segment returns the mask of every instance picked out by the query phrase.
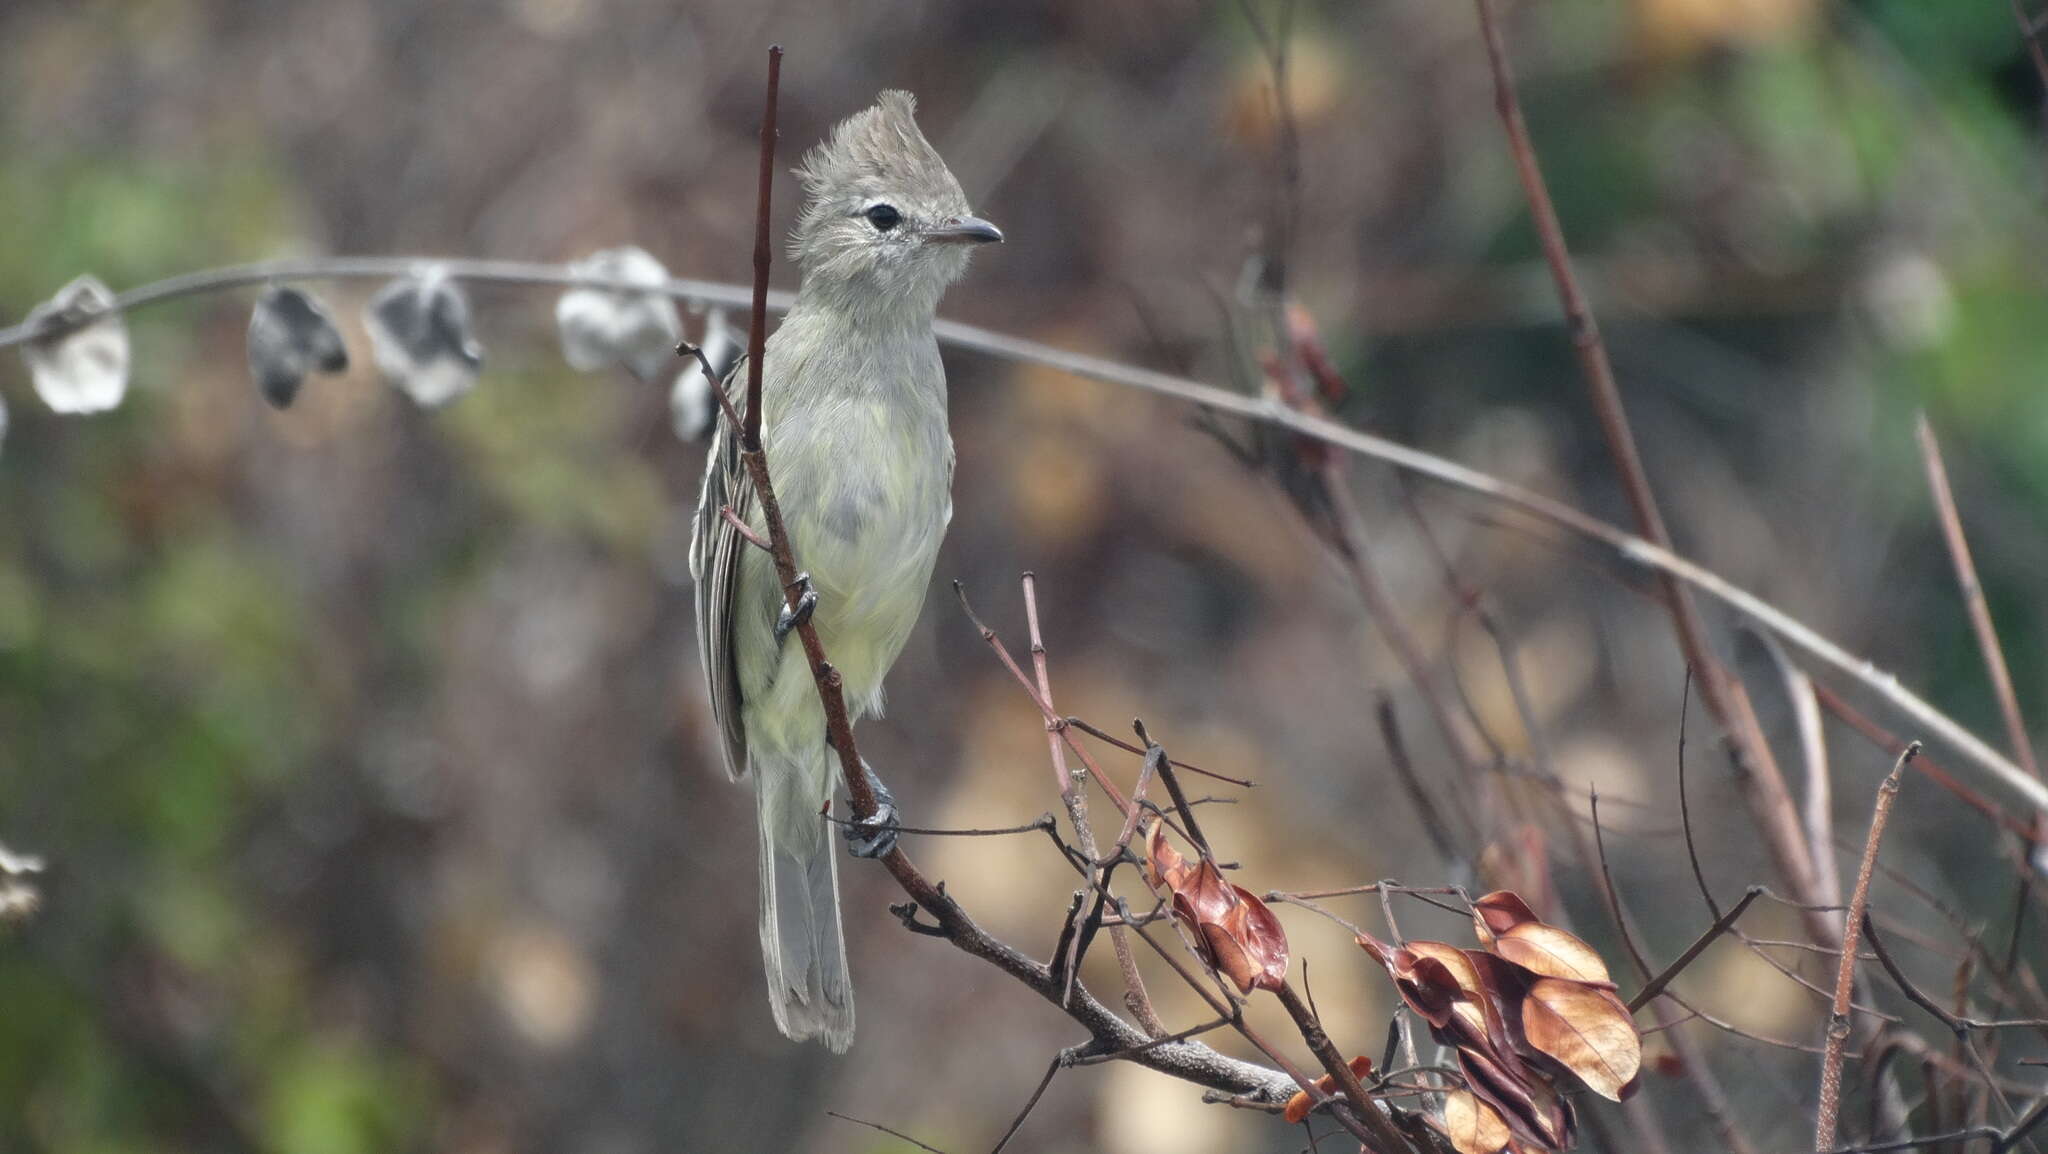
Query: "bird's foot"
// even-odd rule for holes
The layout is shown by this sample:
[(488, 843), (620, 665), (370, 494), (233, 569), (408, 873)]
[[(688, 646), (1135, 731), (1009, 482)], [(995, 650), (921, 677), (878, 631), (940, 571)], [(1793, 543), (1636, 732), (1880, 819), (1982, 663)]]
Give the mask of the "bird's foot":
[(773, 629), (778, 646), (789, 633), (810, 620), (815, 610), (819, 597), (807, 572), (800, 572), (791, 584), (791, 588), (801, 589), (801, 593), (793, 606), (786, 603), (779, 612)]
[(857, 857), (873, 859), (885, 856), (895, 848), (901, 823), (899, 814), (892, 795), (864, 758), (862, 764), (863, 773), (877, 802), (877, 811), (870, 819), (851, 822), (843, 829), (851, 853)]

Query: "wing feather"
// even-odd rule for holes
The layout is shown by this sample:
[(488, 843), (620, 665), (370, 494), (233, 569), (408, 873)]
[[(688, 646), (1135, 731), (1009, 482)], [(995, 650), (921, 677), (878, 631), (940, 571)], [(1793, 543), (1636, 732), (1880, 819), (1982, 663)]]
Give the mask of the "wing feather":
[[(707, 678), (713, 717), (720, 730), (728, 775), (737, 781), (748, 769), (748, 745), (741, 710), (741, 692), (733, 642), (735, 597), (745, 540), (719, 510), (729, 504), (741, 521), (748, 521), (754, 500), (753, 486), (740, 459), (737, 433), (722, 417), (707, 462), (706, 474), (693, 529), (691, 567), (696, 583), (696, 612), (701, 659)], [(736, 407), (744, 411), (744, 394), (735, 398)]]

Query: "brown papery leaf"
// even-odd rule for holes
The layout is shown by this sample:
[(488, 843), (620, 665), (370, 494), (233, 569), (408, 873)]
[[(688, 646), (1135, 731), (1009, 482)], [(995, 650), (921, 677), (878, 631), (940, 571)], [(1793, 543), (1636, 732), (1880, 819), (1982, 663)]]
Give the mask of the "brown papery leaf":
[(1613, 987), (1610, 974), (1601, 956), (1585, 942), (1569, 932), (1540, 921), (1521, 898), (1510, 891), (1497, 891), (1473, 902), (1475, 928), (1482, 941), (1496, 954), (1543, 977), (1562, 978)]
[(1414, 940), (1403, 947), (1417, 959), (1427, 959), (1441, 965), (1458, 987), (1457, 997), (1450, 1003), (1450, 1012), (1463, 1032), (1441, 1024), (1449, 1033), (1442, 1040), (1455, 1045), (1491, 1046), (1505, 1053), (1508, 1048), (1498, 1000), (1491, 997), (1475, 961), (1485, 961), (1487, 956), (1460, 949), (1441, 942)]
[(1637, 1088), (1641, 1062), (1640, 1036), (1627, 1010), (1611, 992), (1572, 981), (1543, 977), (1531, 984), (1522, 1003), (1522, 1029), (1530, 1046), (1557, 1061), (1594, 1092), (1619, 1102)]
[(1443, 963), (1434, 958), (1419, 956), (1402, 947), (1394, 953), (1392, 972), (1397, 989), (1411, 1009), (1426, 1020), (1434, 1030), (1443, 1030), (1454, 1019), (1462, 994), (1457, 979)]
[(1241, 994), (1255, 988), (1277, 991), (1286, 979), (1289, 962), (1289, 950), (1284, 928), (1264, 902), (1242, 887), (1232, 886), (1238, 902), (1224, 917), (1223, 926), (1237, 945), (1238, 965), (1218, 967), (1238, 985)]
[(1446, 1095), (1444, 1105), (1445, 1130), (1459, 1154), (1498, 1154), (1510, 1146), (1513, 1136), (1508, 1124), (1494, 1108), (1467, 1090), (1455, 1090)]
[(1575, 1121), (1569, 1104), (1518, 1058), (1509, 1057), (1497, 1060), (1489, 1054), (1463, 1047), (1457, 1051), (1458, 1065), (1468, 1088), (1493, 1107), (1508, 1124), (1517, 1138), (1543, 1149), (1569, 1149), (1574, 1142)]
[(1151, 825), (1147, 843), (1147, 866), (1149, 877), (1153, 885), (1166, 887), (1171, 891), (1178, 891), (1189, 871), (1184, 857), (1171, 847), (1166, 838), (1165, 822), (1155, 820)]
[(1500, 890), (1485, 895), (1473, 901), (1472, 906), (1476, 932), (1483, 943), (1491, 948), (1495, 936), (1522, 924), (1540, 921), (1528, 904), (1517, 894), (1508, 890)]
[(1219, 923), (1237, 902), (1233, 886), (1225, 880), (1213, 862), (1204, 859), (1192, 869), (1184, 871), (1178, 884), (1171, 886), (1177, 898), (1184, 898), (1194, 919), (1203, 923)]

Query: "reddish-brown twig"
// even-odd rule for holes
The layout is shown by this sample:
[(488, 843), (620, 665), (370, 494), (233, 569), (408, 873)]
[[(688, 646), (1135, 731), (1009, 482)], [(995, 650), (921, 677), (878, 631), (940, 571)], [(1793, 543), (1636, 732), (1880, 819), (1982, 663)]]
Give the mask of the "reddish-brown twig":
[[(1643, 466), (1598, 325), (1576, 280), (1566, 242), (1524, 121), (1492, 0), (1475, 0), (1495, 89), (1496, 109), (1508, 136), (1511, 152), (1560, 301), (1597, 417), (1640, 532), (1650, 542), (1667, 550), (1672, 543)], [(1658, 576), (1684, 657), (1700, 679), (1702, 701), (1728, 734), (1742, 789), (1779, 873), (1794, 892), (1811, 901), (1815, 891), (1812, 863), (1798, 816), (1776, 762), (1741, 687), (1715, 657), (1690, 590), (1666, 572)], [(1837, 929), (1829, 919), (1808, 916), (1807, 926), (1818, 943), (1834, 945)]]
[(1925, 412), (1916, 416), (1916, 432), (1933, 501), (1956, 574), (1961, 594), (2006, 728), (2015, 761), (2031, 775), (2039, 779), (2041, 775), (2007, 665), (1967, 541), (1938, 442)]
[(1824, 1152), (1835, 1145), (1838, 1128), (1843, 1061), (1851, 1031), (1851, 999), (1857, 963), (1857, 949), (1880, 845), (1903, 778), (1904, 766), (1919, 753), (1919, 742), (1912, 742), (1902, 751), (1880, 788), (1841, 936), (1842, 945), (1822, 1067), (1814, 1150)]
[[(1097, 878), (1100, 874), (1100, 856), (1089, 818), (1085, 790), (1077, 788), (1067, 764), (1063, 739), (1058, 727), (1048, 723), (1047, 732), (1050, 759), (1060, 797), (1067, 810), (1079, 847)], [(1156, 1038), (1169, 1033), (1152, 1005), (1132, 951), (1125, 928), (1120, 925), (1109, 927), (1113, 949), (1126, 986), (1124, 1002), (1145, 1032)], [(1048, 711), (1053, 709), (1048, 657), (1040, 626), (1035, 574), (1025, 572), (1021, 581), (1037, 690)], [(1067, 966), (1066, 980), (1069, 996), (1080, 969), (1082, 951), (1078, 948)], [(1132, 804), (1125, 822), (1127, 829), (1134, 826), (1138, 807)], [(1119, 838), (1119, 847), (1126, 844), (1129, 835), (1127, 831)], [(1142, 795), (1142, 780), (1135, 794)]]

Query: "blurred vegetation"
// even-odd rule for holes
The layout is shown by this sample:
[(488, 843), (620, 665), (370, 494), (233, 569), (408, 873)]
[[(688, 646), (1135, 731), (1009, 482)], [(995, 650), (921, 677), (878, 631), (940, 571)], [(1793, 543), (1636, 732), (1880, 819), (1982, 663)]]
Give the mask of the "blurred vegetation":
[[(19, 368), (0, 369), (12, 421), (0, 454), (0, 842), (50, 857), (43, 912), (0, 933), (0, 1152), (898, 1149), (819, 1115), (834, 1103), (961, 1150), (989, 1144), (1059, 1038), (1057, 1021), (878, 918), (880, 885), (853, 880), (864, 1061), (946, 1090), (931, 1100), (774, 1039), (756, 989), (746, 799), (708, 768), (679, 550), (700, 458), (669, 435), (663, 396), (560, 367), (537, 294), (478, 293), (489, 358), (477, 393), (430, 417), (378, 385), (355, 327), (356, 369), (272, 416), (243, 379), (240, 298), (175, 304), (135, 314), (136, 388), (114, 415), (66, 421), (40, 408)], [(751, 131), (756, 47), (789, 44), (795, 150), (885, 84), (915, 87), (948, 155), (974, 154), (972, 194), (1015, 240), (981, 262), (948, 311), (1054, 341), (1217, 377), (1224, 362), (1202, 280), (1230, 281), (1271, 181), (1263, 69), (1231, 4), (700, 4), (603, 2), (103, 3), (0, 10), (0, 320), (10, 323), (80, 271), (123, 288), (181, 271), (307, 249), (560, 259), (631, 240), (688, 276), (741, 276), (747, 190), (719, 171)], [(2048, 408), (2041, 93), (2004, 0), (1560, 0), (1516, 6), (1512, 35), (1540, 154), (1601, 311), (1683, 548), (1892, 667), (1981, 734), (2001, 732), (1910, 447), (1911, 414), (1925, 407), (1941, 430), (2023, 705), (2048, 714)], [(1267, 833), (1279, 884), (1438, 872), (1415, 831), (1394, 831), (1359, 703), (1388, 677), (1384, 655), (1321, 636), (1356, 613), (1291, 520), (1249, 527), (1279, 507), (1170, 411), (1048, 376), (952, 360), (963, 491), (944, 575), (1003, 592), (1019, 567), (1043, 571), (1069, 709), (1176, 716), (1202, 756), (1279, 783), (1272, 807), (1322, 802), (1309, 838)], [(1442, 0), (1303, 5), (1294, 71), (1307, 174), (1297, 280), (1359, 392), (1349, 417), (1549, 488), (1619, 520), (1489, 106), (1468, 7)], [(1538, 547), (1473, 548), (1536, 633), (1565, 616), (1552, 717), (1592, 769), (1661, 800), (1680, 673), (1667, 656), (1642, 689), (1627, 664), (1663, 627), (1602, 605), (1612, 591)], [(920, 812), (980, 824), (1042, 809), (1042, 738), (938, 598), (891, 694), (903, 716), (878, 739)], [(1118, 1072), (1063, 1083), (1033, 1124), (1035, 1150), (1205, 1150), (1299, 1143)], [(1930, 802), (1900, 856), (1975, 918), (2010, 904), (1979, 827)], [(972, 1025), (1018, 1050), (936, 1072), (931, 1041)], [(1412, 545), (1390, 544), (1419, 618), (1442, 613)], [(1763, 1063), (1730, 1081), (1767, 1115), (1795, 1116)], [(965, 864), (956, 875), (1038, 935), (1035, 908)], [(1844, 815), (1861, 812), (1873, 770), (1836, 787)], [(1760, 876), (1737, 844), (1722, 876)]]

